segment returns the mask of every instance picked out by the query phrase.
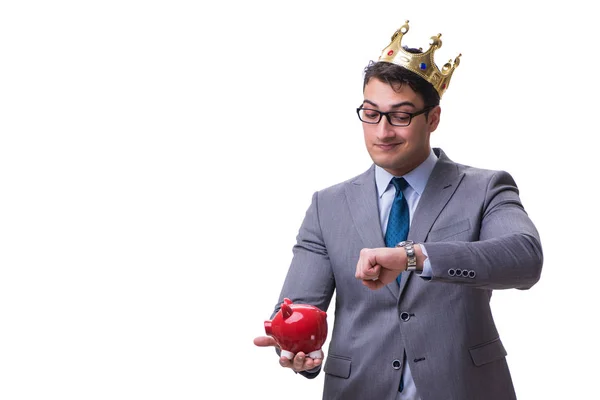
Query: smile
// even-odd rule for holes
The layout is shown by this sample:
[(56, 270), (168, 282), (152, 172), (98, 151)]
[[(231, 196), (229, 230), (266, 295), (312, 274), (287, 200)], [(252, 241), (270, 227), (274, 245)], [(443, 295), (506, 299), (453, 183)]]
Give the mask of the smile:
[(376, 144), (375, 146), (382, 150), (387, 151), (391, 150), (395, 148), (401, 144), (399, 143), (392, 143), (390, 144)]

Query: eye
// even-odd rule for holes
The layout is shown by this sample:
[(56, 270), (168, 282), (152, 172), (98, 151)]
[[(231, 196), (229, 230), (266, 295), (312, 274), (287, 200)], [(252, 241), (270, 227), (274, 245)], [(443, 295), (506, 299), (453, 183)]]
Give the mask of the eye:
[(409, 114), (402, 112), (395, 112), (397, 113), (392, 113), (391, 112), (390, 117), (394, 123), (404, 123), (408, 122), (410, 118), (410, 114)]
[(374, 120), (379, 118), (379, 112), (377, 111), (365, 109), (362, 111), (363, 118), (370, 119)]

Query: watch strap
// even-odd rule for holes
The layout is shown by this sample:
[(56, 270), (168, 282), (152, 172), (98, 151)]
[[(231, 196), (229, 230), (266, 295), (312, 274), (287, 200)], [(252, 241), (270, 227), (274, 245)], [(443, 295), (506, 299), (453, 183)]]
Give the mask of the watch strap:
[(405, 249), (407, 257), (407, 264), (406, 271), (411, 272), (415, 272), (419, 274), (423, 271), (417, 268), (417, 263), (416, 254), (414, 248), (414, 242), (409, 240), (398, 243), (397, 247), (402, 247)]

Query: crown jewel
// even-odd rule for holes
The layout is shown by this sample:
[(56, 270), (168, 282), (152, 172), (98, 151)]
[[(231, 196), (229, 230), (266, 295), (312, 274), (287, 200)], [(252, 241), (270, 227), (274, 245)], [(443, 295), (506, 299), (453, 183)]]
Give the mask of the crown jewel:
[(379, 61), (388, 62), (401, 66), (419, 75), (433, 85), (441, 97), (445, 92), (449, 86), (450, 80), (455, 69), (459, 65), (461, 54), (456, 57), (453, 63), (451, 59), (442, 67), (441, 72), (434, 61), (434, 52), (442, 46), (441, 33), (436, 36), (431, 37), (430, 49), (422, 53), (412, 53), (404, 49), (401, 44), (402, 39), (409, 29), (408, 20), (392, 36), (390, 44), (382, 50)]

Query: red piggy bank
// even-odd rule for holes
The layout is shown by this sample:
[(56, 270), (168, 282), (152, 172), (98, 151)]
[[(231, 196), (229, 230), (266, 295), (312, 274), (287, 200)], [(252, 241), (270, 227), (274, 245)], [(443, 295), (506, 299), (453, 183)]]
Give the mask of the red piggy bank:
[(281, 355), (291, 360), (295, 354), (301, 351), (311, 358), (322, 358), (322, 354), (321, 349), (326, 340), (328, 329), (325, 312), (314, 306), (305, 304), (294, 304), (290, 299), (285, 298), (280, 309), (272, 320), (264, 322), (266, 334), (274, 338), (281, 350)]

